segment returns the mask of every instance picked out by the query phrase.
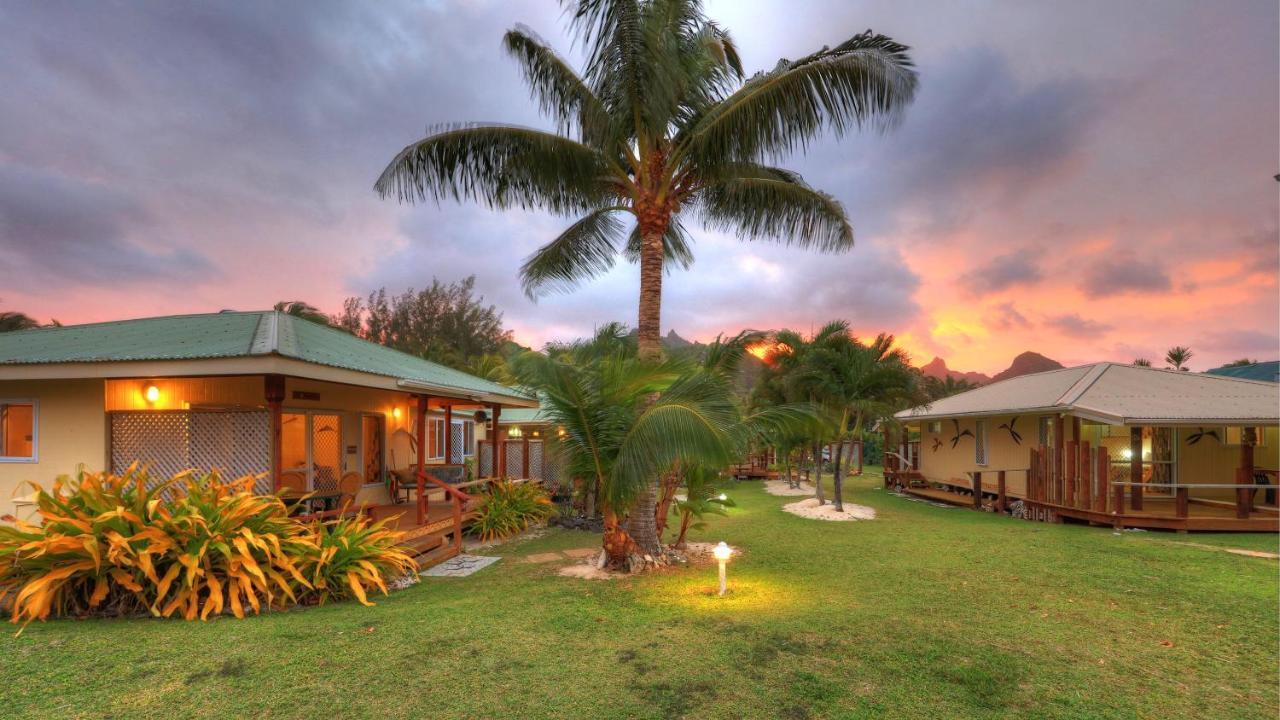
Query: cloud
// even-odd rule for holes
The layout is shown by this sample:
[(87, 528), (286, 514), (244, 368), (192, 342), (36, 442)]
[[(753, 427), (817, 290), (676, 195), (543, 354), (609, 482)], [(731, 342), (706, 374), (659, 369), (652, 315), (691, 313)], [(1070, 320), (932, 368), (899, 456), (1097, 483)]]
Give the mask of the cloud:
[(1098, 298), (1135, 293), (1156, 293), (1168, 291), (1173, 286), (1170, 277), (1162, 262), (1150, 257), (1140, 259), (1135, 253), (1128, 251), (1109, 251), (1106, 255), (1084, 268), (1080, 288), (1088, 296)]
[(1280, 337), (1275, 333), (1257, 330), (1242, 329), (1240, 330), (1209, 330), (1203, 334), (1197, 344), (1198, 348), (1221, 355), (1236, 356), (1246, 356), (1264, 361), (1280, 359)]
[(1048, 327), (1064, 335), (1075, 337), (1084, 337), (1097, 338), (1112, 328), (1109, 324), (1099, 321), (1083, 317), (1076, 313), (1071, 313), (1053, 316), (1046, 318), (1044, 324)]
[(959, 281), (964, 287), (966, 292), (975, 297), (998, 293), (1016, 286), (1036, 284), (1043, 276), (1043, 272), (1029, 252), (1020, 251), (997, 256), (986, 262), (976, 266), (961, 276)]
[(179, 284), (196, 278), (203, 280), (216, 273), (210, 262), (199, 253), (183, 249), (149, 247), (133, 240), (144, 234), (152, 220), (148, 213), (127, 196), (106, 186), (0, 164), (0, 255), (8, 272), (6, 282), (21, 290), (38, 290), (51, 281), (57, 284), (73, 283), (85, 285), (142, 282), (150, 284)]
[(993, 312), (987, 317), (987, 323), (994, 328), (1004, 331), (1029, 328), (1032, 324), (1022, 313), (1018, 311), (1012, 302), (1002, 302), (992, 308)]

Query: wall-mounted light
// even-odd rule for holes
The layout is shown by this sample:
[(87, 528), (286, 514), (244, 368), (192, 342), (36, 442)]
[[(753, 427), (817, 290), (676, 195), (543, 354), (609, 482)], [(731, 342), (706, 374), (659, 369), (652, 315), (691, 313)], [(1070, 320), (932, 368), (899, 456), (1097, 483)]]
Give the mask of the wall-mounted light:
[(566, 430), (562, 427), (558, 427), (557, 430), (557, 435), (560, 437), (565, 437), (566, 435)]
[(399, 420), (401, 417), (401, 410), (399, 406), (395, 406), (392, 410), (392, 416), (395, 420)]
[(517, 438), (522, 437), (522, 429), (518, 426), (514, 426), (509, 428), (506, 435), (510, 438)]
[(155, 383), (147, 383), (143, 389), (143, 396), (149, 404), (154, 404), (160, 399), (160, 391), (158, 387)]
[(1124, 460), (1131, 460), (1133, 457), (1133, 453), (1131, 448), (1126, 447), (1121, 450), (1121, 455)]

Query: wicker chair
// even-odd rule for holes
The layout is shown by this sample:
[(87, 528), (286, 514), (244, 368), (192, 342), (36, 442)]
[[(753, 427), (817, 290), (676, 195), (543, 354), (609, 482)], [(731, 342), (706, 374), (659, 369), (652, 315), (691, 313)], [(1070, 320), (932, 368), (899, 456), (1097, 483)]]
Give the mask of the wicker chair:
[(301, 493), (307, 492), (307, 485), (305, 473), (298, 471), (281, 472), (280, 479), (280, 488), (286, 490)]
[(338, 504), (338, 508), (354, 507), (356, 496), (363, 484), (363, 478), (360, 473), (352, 471), (344, 474), (339, 482), (338, 488), (341, 495)]

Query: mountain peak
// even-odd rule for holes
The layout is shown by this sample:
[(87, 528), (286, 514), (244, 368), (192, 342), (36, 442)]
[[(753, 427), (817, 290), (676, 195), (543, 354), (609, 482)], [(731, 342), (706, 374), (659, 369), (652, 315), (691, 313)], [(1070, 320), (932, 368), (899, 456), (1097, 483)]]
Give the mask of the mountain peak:
[(1019, 376), (1064, 368), (1062, 364), (1045, 356), (1033, 351), (1025, 351), (1014, 358), (1009, 368), (993, 377), (993, 382)]
[(925, 376), (942, 380), (948, 377), (967, 381), (973, 384), (983, 384), (989, 382), (991, 378), (983, 373), (975, 372), (962, 372), (949, 369), (944, 359), (935, 356), (933, 360), (919, 368)]

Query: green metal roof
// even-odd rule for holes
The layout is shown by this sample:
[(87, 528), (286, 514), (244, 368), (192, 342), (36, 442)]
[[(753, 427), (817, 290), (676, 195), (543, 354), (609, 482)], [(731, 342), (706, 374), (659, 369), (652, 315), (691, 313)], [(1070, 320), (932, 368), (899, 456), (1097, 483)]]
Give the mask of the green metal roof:
[(501, 411), (499, 423), (503, 425), (514, 425), (544, 423), (549, 422), (547, 418), (543, 416), (541, 408), (506, 408)]
[(1206, 371), (1210, 374), (1245, 379), (1275, 382), (1280, 382), (1280, 361), (1270, 361), (1249, 364), (1216, 368)]
[(306, 362), (474, 393), (501, 395), (524, 400), (530, 397), (521, 391), (355, 337), (347, 333), (280, 312), (229, 312), (159, 317), (0, 333), (0, 365), (219, 359), (276, 355)]

